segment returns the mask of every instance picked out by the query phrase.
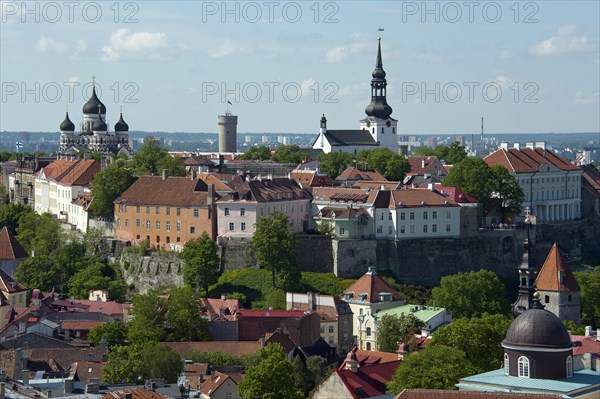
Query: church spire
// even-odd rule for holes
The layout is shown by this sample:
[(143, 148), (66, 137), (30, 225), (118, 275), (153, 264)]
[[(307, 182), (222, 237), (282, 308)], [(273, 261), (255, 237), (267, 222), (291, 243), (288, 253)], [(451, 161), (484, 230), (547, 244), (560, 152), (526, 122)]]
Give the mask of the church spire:
[(533, 300), (535, 289), (535, 283), (537, 271), (533, 265), (533, 260), (531, 254), (531, 245), (529, 233), (531, 223), (530, 222), (529, 213), (525, 221), (526, 225), (526, 237), (524, 241), (524, 251), (520, 265), (518, 270), (519, 274), (519, 291), (517, 300), (512, 306), (512, 313), (515, 318), (525, 311), (533, 307)]
[[(371, 87), (371, 103), (366, 107), (365, 112), (369, 117), (384, 119), (384, 120), (389, 118), (392, 112), (392, 108), (387, 104), (386, 97), (386, 89), (387, 85), (386, 76), (383, 66), (381, 51), (381, 38), (379, 35), (378, 40), (378, 45), (375, 69), (372, 74)], [(381, 32), (382, 29), (378, 30)]]

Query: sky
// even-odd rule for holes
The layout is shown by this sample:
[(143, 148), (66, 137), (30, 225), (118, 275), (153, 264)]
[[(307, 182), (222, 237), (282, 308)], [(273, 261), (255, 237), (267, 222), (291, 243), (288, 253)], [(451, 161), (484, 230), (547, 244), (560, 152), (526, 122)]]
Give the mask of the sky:
[(320, 115), (325, 114), (330, 129), (357, 129), (370, 99), (370, 79), (374, 67), (379, 33), (381, 37), (383, 64), (388, 80), (387, 98), (402, 134), (478, 134), (483, 116), (487, 133), (600, 132), (600, 2), (594, 1), (234, 1), (1, 1), (0, 43), (0, 131), (57, 131), (67, 107), (76, 126), (82, 121), (82, 106), (88, 100), (94, 75), (112, 129), (121, 109), (130, 129), (157, 132), (217, 132), (217, 115), (229, 111), (239, 116), (238, 132), (318, 133)]

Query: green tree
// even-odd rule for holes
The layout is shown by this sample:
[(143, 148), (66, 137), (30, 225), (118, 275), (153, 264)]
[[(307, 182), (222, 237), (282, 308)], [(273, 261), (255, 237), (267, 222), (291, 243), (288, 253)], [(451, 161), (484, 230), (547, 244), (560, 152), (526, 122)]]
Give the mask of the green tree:
[(243, 160), (266, 160), (271, 159), (271, 152), (269, 147), (263, 146), (257, 147), (250, 147), (245, 153), (238, 157), (238, 159)]
[(325, 377), (328, 371), (327, 366), (327, 360), (322, 357), (317, 355), (313, 355), (308, 358), (306, 362), (306, 369), (309, 381), (309, 390), (310, 390), (320, 383)]
[(502, 216), (502, 220), (505, 221), (506, 212), (516, 215), (520, 214), (522, 209), (522, 205), (525, 199), (525, 196), (522, 189), (513, 175), (511, 175), (507, 169), (501, 165), (496, 165), (491, 168), (493, 176), (492, 185), (492, 199), (495, 199), (495, 206), (501, 209)]
[(114, 212), (114, 201), (137, 180), (132, 171), (129, 167), (116, 163), (107, 168), (103, 169), (94, 176), (92, 183), (92, 187), (91, 194), (94, 198), (90, 206), (96, 216), (112, 216)]
[(333, 179), (337, 178), (347, 167), (353, 163), (353, 156), (348, 153), (342, 152), (331, 152), (329, 153), (320, 154), (318, 158), (320, 164), (319, 169), (328, 175)]
[(151, 290), (147, 294), (134, 296), (132, 302), (132, 319), (128, 324), (127, 332), (129, 341), (133, 343), (142, 343), (152, 341), (161, 341), (165, 335), (164, 327), (166, 320), (166, 299), (155, 290)]
[(161, 173), (163, 169), (167, 169), (170, 176), (185, 176), (187, 173), (184, 166), (179, 159), (170, 156), (165, 148), (161, 147), (158, 141), (153, 136), (144, 137), (144, 143), (140, 149), (134, 153), (132, 160), (133, 166), (138, 176), (145, 175), (157, 175)]
[(64, 235), (59, 223), (48, 213), (40, 215), (33, 213), (25, 213), (19, 220), (19, 226), (17, 229), (17, 238), (29, 254), (33, 252), (35, 256), (44, 255), (49, 255), (61, 246), (64, 241), (63, 239)]
[(191, 287), (174, 287), (169, 290), (167, 299), (165, 305), (165, 320), (164, 327), (167, 341), (204, 341), (209, 340), (210, 336), (207, 321), (201, 317), (201, 307), (199, 299)]
[(0, 229), (6, 226), (15, 236), (17, 233), (17, 229), (19, 226), (21, 218), (26, 215), (33, 214), (33, 209), (29, 206), (21, 204), (9, 203), (11, 204), (4, 204), (0, 205)]
[(301, 276), (297, 262), (297, 256), (298, 240), (295, 234), (292, 230), (288, 217), (280, 211), (274, 211), (270, 215), (259, 217), (256, 226), (255, 232), (252, 238), (251, 246), (254, 251), (259, 265), (272, 272), (272, 286), (276, 287), (276, 274), (280, 274), (284, 283), (282, 288), (287, 290), (295, 288), (294, 285), (300, 282)]
[(41, 256), (30, 257), (24, 260), (17, 268), (15, 274), (15, 280), (22, 284), (29, 289), (39, 289), (47, 292), (60, 285), (62, 280), (54, 267), (53, 263), (49, 256), (45, 255), (39, 255)]
[(405, 178), (406, 173), (410, 171), (410, 165), (407, 159), (399, 154), (393, 152), (387, 148), (380, 148), (373, 150), (361, 150), (358, 155), (358, 160), (362, 161), (368, 164), (369, 168), (381, 173), (386, 179), (393, 181), (401, 181)]
[(220, 271), (220, 258), (217, 252), (217, 246), (214, 240), (211, 239), (205, 231), (201, 237), (186, 242), (180, 256), (184, 260), (183, 273), (183, 281), (195, 289), (203, 289), (207, 298), (209, 286), (217, 282)]
[(481, 317), (484, 313), (495, 314), (507, 314), (509, 309), (509, 303), (507, 299), (506, 287), (494, 272), (481, 269), (482, 270), (465, 273), (460, 273), (442, 277), (440, 285), (434, 288), (432, 292), (433, 299), (438, 306), (442, 306), (452, 312), (454, 318), (462, 318)]
[(90, 265), (76, 273), (68, 280), (69, 293), (79, 299), (85, 299), (89, 297), (89, 290), (108, 290), (111, 285), (112, 280), (110, 276), (106, 275), (108, 266), (98, 262)]
[(118, 346), (124, 346), (127, 335), (127, 330), (125, 325), (119, 322), (113, 322), (93, 327), (90, 331), (88, 337), (89, 342), (97, 347), (101, 341), (106, 340), (106, 343), (109, 349)]
[(444, 186), (457, 187), (475, 198), (485, 210), (489, 210), (493, 208), (496, 203), (492, 196), (495, 176), (492, 170), (482, 158), (466, 158), (455, 164), (444, 181)]
[(143, 345), (132, 345), (130, 346), (120, 345), (109, 348), (107, 361), (103, 369), (103, 381), (108, 384), (121, 384), (128, 383), (143, 384), (148, 375), (144, 369), (143, 349)]
[(64, 244), (53, 253), (52, 258), (55, 269), (59, 276), (60, 280), (66, 283), (75, 274), (79, 271), (85, 268), (86, 264), (85, 249), (84, 245), (76, 239), (72, 239), (72, 240)]
[(581, 319), (581, 323), (584, 325), (590, 325), (593, 329), (600, 328), (600, 295), (597, 293), (600, 293), (600, 266), (596, 266), (594, 270), (575, 272), (574, 275), (580, 287), (581, 309), (582, 314)]
[(275, 153), (272, 158), (275, 162), (285, 163), (300, 164), (307, 156), (298, 145), (282, 145), (277, 148)]
[(378, 343), (380, 351), (389, 352), (396, 352), (398, 349), (398, 344), (402, 342), (408, 345), (412, 341), (414, 340), (414, 335), (419, 332), (424, 327), (424, 323), (412, 314), (404, 315), (400, 316), (388, 314), (382, 316), (378, 328)]
[(307, 391), (309, 387), (309, 384), (307, 380), (307, 372), (306, 367), (299, 355), (296, 355), (292, 361), (292, 365), (294, 384), (295, 387), (306, 395)]
[(262, 359), (259, 364), (248, 369), (244, 379), (238, 386), (240, 395), (245, 399), (261, 398), (264, 399), (278, 399), (282, 398), (291, 399), (300, 399), (304, 398), (303, 393), (295, 387), (293, 373), (293, 368), (290, 362), (286, 358), (282, 347), (278, 344), (270, 344), (261, 350), (261, 355)]
[(466, 359), (465, 353), (460, 350), (450, 347), (442, 345), (428, 347), (414, 355), (405, 357), (404, 361), (399, 365), (391, 381), (387, 383), (388, 393), (396, 394), (405, 389), (430, 389), (457, 390), (456, 385), (460, 378), (474, 374), (476, 371), (475, 367)]
[(494, 370), (500, 368), (502, 360), (503, 350), (500, 344), (505, 337), (511, 321), (507, 316), (498, 314), (493, 315), (485, 314), (480, 317), (474, 317), (470, 319), (464, 318), (456, 319), (449, 325), (439, 328), (434, 334), (431, 342), (428, 346), (445, 345), (458, 349), (464, 352), (467, 360), (475, 367), (478, 373)]
[(421, 157), (426, 156), (424, 157), (431, 156), (437, 156), (437, 155), (435, 151), (432, 147), (426, 146), (420, 146), (415, 148), (413, 152), (413, 156), (419, 156)]
[(460, 145), (459, 141), (454, 141), (448, 148), (448, 152), (443, 159), (449, 164), (453, 165), (458, 163), (467, 158), (467, 152), (464, 146)]
[(161, 343), (151, 343), (145, 346), (142, 352), (142, 357), (146, 375), (150, 378), (163, 378), (166, 383), (175, 383), (182, 367), (181, 359), (177, 352), (170, 348), (166, 345)]

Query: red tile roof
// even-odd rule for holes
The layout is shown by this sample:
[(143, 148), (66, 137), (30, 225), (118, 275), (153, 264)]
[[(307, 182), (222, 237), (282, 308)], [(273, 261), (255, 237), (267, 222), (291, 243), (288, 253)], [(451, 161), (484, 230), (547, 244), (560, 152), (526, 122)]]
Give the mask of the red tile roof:
[(201, 180), (193, 180), (188, 177), (168, 177), (163, 180), (161, 176), (142, 176), (119, 197), (115, 201), (115, 203), (133, 205), (173, 206), (190, 207), (207, 205), (207, 193), (208, 185)]
[(226, 201), (230, 199), (239, 200), (243, 200), (261, 202), (277, 202), (291, 200), (312, 199), (311, 194), (307, 190), (303, 188), (294, 180), (286, 178), (275, 178), (271, 180), (257, 180), (245, 181), (236, 188), (234, 193), (227, 196), (222, 200)]
[(102, 399), (125, 399), (126, 395), (130, 393), (132, 399), (167, 399), (168, 397), (164, 395), (151, 391), (146, 390), (141, 388), (129, 388), (124, 390), (112, 391), (106, 392), (102, 394)]
[(459, 205), (449, 198), (439, 192), (426, 189), (417, 189), (397, 190), (391, 191), (390, 204), (390, 208), (395, 209), (395, 208), (416, 207), (455, 207)]
[(236, 385), (240, 381), (237, 381), (233, 378), (227, 374), (218, 371), (214, 371), (210, 377), (206, 378), (204, 382), (201, 385), (200, 389), (201, 393), (210, 397), (218, 388), (228, 380), (232, 383)]
[(444, 166), (439, 159), (435, 156), (424, 156), (422, 157), (413, 156), (409, 157), (406, 157), (411, 167), (410, 172), (406, 173), (409, 176), (431, 174), (440, 174), (447, 175), (447, 171)]
[[(573, 354), (576, 356), (580, 356), (586, 353), (590, 353), (600, 357), (600, 342), (595, 335), (591, 336), (572, 335), (573, 349)], [(592, 332), (596, 335), (596, 330)]]
[(216, 191), (232, 191), (233, 189), (226, 183), (219, 179), (219, 177), (213, 173), (207, 173), (203, 172), (198, 174), (198, 179), (202, 180), (207, 184), (213, 184)]
[(102, 313), (108, 316), (122, 316), (124, 311), (124, 304), (114, 301), (110, 301), (102, 302), (104, 301), (84, 300), (75, 300), (75, 302), (88, 307), (88, 312), (98, 313)]
[(401, 183), (397, 181), (383, 181), (359, 180), (351, 187), (359, 189), (365, 189), (369, 188), (373, 190), (378, 190), (384, 187), (389, 190), (394, 190), (400, 187)]
[[(555, 243), (551, 249), (544, 263), (537, 276), (535, 284), (537, 289), (541, 291), (580, 291), (580, 288), (574, 276), (560, 251)], [(562, 282), (558, 275), (562, 275)]]
[(0, 232), (0, 259), (6, 260), (10, 260), (24, 258), (28, 256), (24, 249), (18, 241), (5, 225)]
[(500, 149), (484, 158), (484, 159), (489, 166), (502, 165), (512, 173), (521, 173), (534, 172), (539, 170), (542, 164), (550, 164), (563, 171), (574, 170), (581, 170), (578, 166), (574, 165), (564, 158), (557, 155), (552, 151), (541, 148), (535, 148), (535, 150), (528, 148), (524, 148), (519, 150), (515, 149)]
[(461, 203), (471, 203), (476, 204), (477, 200), (463, 191), (456, 187), (452, 187), (444, 186), (436, 182), (435, 187), (436, 191), (437, 191), (449, 198), (450, 200), (460, 204)]
[(59, 181), (60, 185), (71, 186), (85, 186), (90, 185), (95, 174), (99, 172), (101, 168), (100, 164), (96, 161), (92, 159), (81, 159), (74, 164), (63, 176)]
[(107, 323), (99, 321), (83, 320), (63, 320), (61, 323), (62, 330), (66, 330), (77, 331), (75, 330), (84, 331), (88, 331), (95, 327), (106, 324)]
[(71, 365), (71, 369), (74, 374), (75, 381), (87, 381), (92, 378), (96, 378), (102, 381), (103, 373), (103, 368), (106, 363), (98, 362), (80, 361)]
[(77, 160), (60, 159), (52, 162), (43, 168), (38, 172), (38, 177), (43, 173), (46, 179), (52, 179), (59, 180), (79, 161)]
[(354, 398), (367, 398), (386, 394), (387, 388), (385, 383), (391, 380), (396, 369), (400, 362), (399, 360), (385, 363), (359, 366), (357, 373), (350, 370), (338, 369), (335, 371), (353, 397)]
[(564, 397), (562, 395), (550, 394), (525, 393), (503, 392), (469, 391), (431, 390), (406, 389), (393, 399), (560, 399)]
[(207, 309), (205, 315), (214, 318), (221, 316), (223, 314), (232, 314), (236, 310), (240, 308), (239, 300), (235, 299), (226, 299), (224, 300), (220, 298), (201, 298), (200, 300), (201, 306)]
[(248, 309), (240, 309), (236, 312), (237, 318), (244, 317), (255, 317), (290, 318), (299, 318), (303, 317), (307, 314), (305, 311), (297, 310), (270, 310)]
[(356, 353), (359, 363), (371, 364), (382, 363), (390, 362), (399, 360), (399, 356), (397, 353), (376, 351), (369, 351), (365, 350), (357, 349)]
[(378, 172), (374, 171), (363, 171), (353, 166), (347, 168), (338, 176), (336, 180), (369, 180), (384, 181), (388, 181), (385, 177)]
[(218, 351), (240, 356), (241, 355), (252, 354), (258, 351), (261, 347), (260, 341), (208, 341), (206, 342), (165, 342), (166, 345), (177, 352), (180, 356), (184, 354), (189, 350), (196, 350), (201, 352), (214, 351)]
[[(401, 298), (403, 297), (374, 271), (370, 270), (344, 291), (347, 293), (352, 293), (352, 301), (359, 301), (359, 294), (367, 294), (364, 303), (371, 303), (380, 302), (379, 295), (381, 293), (391, 293), (394, 301), (403, 299)], [(342, 294), (340, 298), (344, 299), (346, 294)]]

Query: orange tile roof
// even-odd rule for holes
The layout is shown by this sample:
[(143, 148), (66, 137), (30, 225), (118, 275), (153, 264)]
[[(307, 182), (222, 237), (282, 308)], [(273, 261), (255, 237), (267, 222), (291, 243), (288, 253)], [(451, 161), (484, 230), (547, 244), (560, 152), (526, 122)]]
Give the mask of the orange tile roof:
[(384, 181), (388, 181), (385, 177), (378, 172), (374, 171), (363, 171), (353, 166), (347, 168), (338, 176), (337, 180), (369, 180)]
[(210, 377), (206, 378), (204, 382), (201, 384), (200, 391), (205, 395), (209, 396), (213, 393), (223, 384), (228, 380), (229, 380), (237, 386), (237, 382), (227, 374), (218, 371), (214, 371)]
[(505, 167), (509, 172), (516, 173), (525, 173), (539, 171), (541, 164), (550, 164), (563, 171), (574, 170), (580, 170), (578, 166), (572, 164), (567, 160), (557, 155), (552, 151), (541, 148), (535, 148), (535, 150), (529, 148), (525, 148), (518, 150), (513, 148), (508, 150), (500, 149), (484, 158), (485, 162), (490, 166), (501, 165)]
[(67, 330), (76, 331), (74, 330), (88, 331), (95, 327), (106, 324), (105, 322), (88, 320), (65, 320), (61, 322), (61, 327), (63, 330)]
[(196, 350), (201, 352), (214, 351), (218, 351), (235, 355), (239, 355), (252, 354), (258, 351), (261, 348), (260, 341), (209, 341), (205, 342), (166, 342), (164, 343), (180, 355), (184, 354), (189, 350)]
[(572, 335), (573, 349), (573, 353), (576, 357), (582, 355), (586, 353), (590, 353), (600, 357), (600, 340), (597, 340), (597, 330), (592, 330), (593, 335), (590, 336)]
[[(359, 300), (358, 295), (365, 293), (367, 294), (365, 301), (365, 303), (371, 303), (380, 302), (378, 294), (383, 292), (392, 294), (393, 301), (403, 299), (399, 292), (398, 292), (393, 288), (374, 271), (371, 270), (366, 273), (353, 284), (345, 290), (345, 293), (353, 293), (352, 300), (357, 301)], [(344, 293), (339, 297), (344, 298)]]
[(58, 180), (68, 172), (79, 160), (57, 159), (59, 160), (54, 161), (43, 168), (38, 174), (38, 176), (43, 172), (46, 179), (54, 179)]
[(207, 184), (213, 184), (216, 191), (231, 191), (234, 189), (227, 184), (221, 180), (220, 180), (218, 176), (213, 173), (209, 173), (203, 172), (198, 174), (198, 178), (203, 181)]
[(424, 156), (420, 157), (414, 156), (406, 157), (411, 167), (410, 172), (407, 173), (408, 176), (421, 175), (435, 173), (447, 174), (447, 170), (442, 164), (436, 156)]
[(0, 291), (10, 294), (26, 291), (26, 288), (18, 283), (5, 272), (0, 269)]
[(90, 185), (95, 174), (99, 172), (101, 168), (100, 164), (96, 161), (92, 159), (83, 159), (76, 162), (59, 181), (60, 185), (71, 186), (85, 186)]
[(131, 205), (168, 206), (179, 206), (184, 207), (199, 206), (203, 206), (207, 204), (207, 184), (200, 180), (193, 180), (188, 177), (168, 177), (163, 180), (161, 176), (142, 176), (119, 197), (114, 202), (118, 204), (121, 203)]
[[(536, 278), (536, 286), (538, 290), (545, 291), (580, 291), (580, 288), (574, 276), (555, 243), (551, 249), (543, 265)], [(559, 273), (562, 273), (562, 283), (560, 280)]]
[(200, 298), (201, 306), (207, 309), (205, 315), (211, 317), (217, 317), (221, 316), (221, 311), (224, 314), (230, 314), (234, 311), (240, 308), (239, 300), (235, 299), (226, 299), (224, 300), (220, 298)]
[(399, 360), (399, 356), (397, 353), (376, 351), (372, 351), (357, 349), (356, 353), (359, 363), (363, 363), (372, 364), (378, 363), (380, 364)]
[(432, 191), (428, 189), (409, 189), (407, 190), (395, 190), (391, 192), (392, 194), (390, 200), (390, 208), (415, 207), (421, 207), (432, 206), (441, 207), (445, 206), (447, 207), (460, 206), (444, 195), (436, 191)]
[(27, 254), (24, 249), (18, 241), (5, 225), (0, 232), (0, 259), (8, 259), (12, 260), (27, 257)]
[(139, 388), (129, 388), (125, 389), (116, 391), (110, 391), (102, 394), (102, 399), (125, 399), (126, 394), (130, 393), (132, 399), (167, 399), (168, 397), (153, 391), (149, 391), (145, 389)]

